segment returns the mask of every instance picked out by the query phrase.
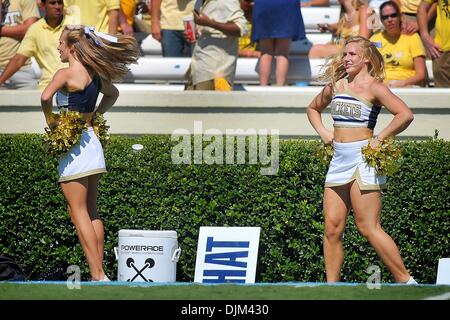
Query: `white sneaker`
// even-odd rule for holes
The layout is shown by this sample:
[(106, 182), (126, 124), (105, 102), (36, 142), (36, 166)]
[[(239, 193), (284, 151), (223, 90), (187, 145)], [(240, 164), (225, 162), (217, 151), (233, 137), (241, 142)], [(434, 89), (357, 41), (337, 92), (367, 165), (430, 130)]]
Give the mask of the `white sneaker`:
[(418, 284), (416, 280), (411, 276), (410, 276), (409, 280), (404, 284), (409, 285), (416, 285)]
[(103, 279), (103, 280), (100, 281), (104, 282), (110, 282), (111, 280), (105, 275)]
[(94, 282), (110, 282), (111, 280), (105, 275), (103, 279), (101, 280), (91, 280)]

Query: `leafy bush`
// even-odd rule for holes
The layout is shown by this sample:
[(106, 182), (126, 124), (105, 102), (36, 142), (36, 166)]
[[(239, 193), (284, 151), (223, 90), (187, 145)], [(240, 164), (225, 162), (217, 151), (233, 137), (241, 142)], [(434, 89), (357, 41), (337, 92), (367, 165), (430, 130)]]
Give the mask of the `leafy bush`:
[[(105, 247), (106, 272), (114, 278), (117, 273), (117, 265), (113, 251), (118, 242), (118, 230), (125, 229), (176, 230), (183, 253), (178, 264), (177, 281), (193, 281), (199, 226), (261, 226), (261, 234), (256, 281), (261, 282), (304, 281), (325, 281), (322, 245), (323, 222), (322, 203), (323, 184), (326, 168), (314, 156), (318, 143), (314, 141), (294, 140), (280, 142), (280, 167), (277, 175), (261, 175), (259, 165), (178, 165), (172, 164), (171, 151), (176, 142), (172, 142), (168, 136), (152, 136), (130, 137), (113, 136), (105, 152), (108, 172), (101, 178), (98, 205), (100, 214), (104, 217), (106, 242)], [(66, 212), (66, 205), (57, 183), (57, 160), (46, 155), (41, 135), (0, 135), (0, 252), (12, 255), (21, 265), (30, 279), (49, 279), (63, 276), (68, 265), (81, 265), (84, 280), (89, 278), (87, 265), (74, 228)], [(388, 178), (388, 188), (383, 197), (382, 225), (397, 243), (407, 266), (420, 282), (435, 283), (438, 258), (449, 256), (450, 213), (449, 200), (450, 143), (440, 140), (402, 143), (403, 160), (401, 168), (394, 177)], [(346, 255), (342, 273), (342, 281), (365, 282), (370, 274), (365, 271), (372, 265), (380, 266), (383, 281), (392, 282), (391, 276), (365, 238), (358, 233), (353, 219), (350, 214), (344, 240)], [(137, 153), (132, 151), (131, 144), (142, 143), (145, 149)]]

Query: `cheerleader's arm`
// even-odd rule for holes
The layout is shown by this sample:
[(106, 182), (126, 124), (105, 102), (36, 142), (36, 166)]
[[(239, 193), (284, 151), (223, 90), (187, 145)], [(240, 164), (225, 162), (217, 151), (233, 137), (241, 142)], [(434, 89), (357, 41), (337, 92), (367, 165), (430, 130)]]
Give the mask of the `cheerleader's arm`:
[(119, 92), (117, 88), (109, 81), (102, 81), (102, 85), (101, 92), (103, 95), (102, 99), (98, 106), (97, 111), (98, 113), (103, 114), (109, 110), (114, 104), (119, 96)]
[(320, 136), (322, 140), (326, 145), (332, 143), (334, 137), (333, 132), (329, 131), (323, 124), (321, 116), (322, 111), (329, 105), (332, 99), (333, 92), (331, 85), (326, 85), (322, 91), (315, 97), (308, 107), (307, 112), (308, 119), (315, 130)]
[(402, 132), (410, 125), (414, 118), (414, 116), (410, 108), (396, 95), (385, 85), (381, 83), (374, 83), (370, 88), (375, 98), (377, 103), (383, 106), (395, 116), (390, 123), (383, 129), (379, 132), (378, 136), (379, 140), (394, 136)]
[(44, 90), (41, 95), (41, 104), (44, 115), (47, 123), (51, 130), (53, 128), (57, 125), (57, 123), (54, 116), (52, 111), (53, 109), (53, 97), (57, 91), (65, 87), (69, 77), (68, 69), (64, 68), (57, 71), (51, 81)]

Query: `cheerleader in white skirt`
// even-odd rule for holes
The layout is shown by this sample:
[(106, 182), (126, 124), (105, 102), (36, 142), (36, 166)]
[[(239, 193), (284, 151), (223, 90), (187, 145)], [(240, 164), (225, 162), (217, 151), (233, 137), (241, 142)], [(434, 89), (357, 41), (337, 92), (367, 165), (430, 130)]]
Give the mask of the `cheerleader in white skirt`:
[(106, 166), (102, 146), (92, 127), (88, 127), (87, 129), (83, 129), (82, 135), (79, 142), (75, 145), (65, 154), (60, 158), (58, 168), (59, 178), (58, 182), (65, 182), (78, 179), (89, 176), (104, 173), (106, 172)]
[[(58, 48), (62, 62), (68, 62), (69, 67), (58, 70), (51, 82), (42, 93), (41, 102), (47, 124), (51, 129), (59, 125), (52, 111), (52, 103), (55, 93), (58, 107), (73, 111), (79, 112), (87, 127), (83, 131), (79, 142), (60, 158), (58, 167), (60, 187), (68, 204), (68, 211), (72, 221), (75, 225), (79, 239), (88, 263), (91, 276), (93, 281), (109, 281), (103, 268), (104, 234), (103, 223), (97, 211), (97, 197), (100, 174), (106, 172), (105, 160), (101, 144), (92, 127), (94, 111), (103, 114), (114, 104), (119, 94), (117, 89), (110, 81), (121, 79), (128, 71), (126, 64), (137, 62), (139, 51), (136, 41), (133, 37), (125, 36), (115, 37), (95, 31), (93, 27), (73, 26), (66, 26), (61, 34)], [(100, 92), (104, 95), (97, 108), (96, 103)]]
[[(408, 284), (416, 283), (405, 267), (397, 246), (393, 240), (380, 226), (381, 206), (381, 189), (385, 188), (386, 177), (377, 175), (374, 168), (367, 165), (361, 153), (361, 147), (366, 146), (376, 147), (381, 139), (396, 135), (406, 129), (413, 120), (413, 114), (406, 104), (383, 84), (384, 74), (383, 58), (373, 44), (365, 38), (357, 36), (347, 39), (341, 53), (328, 63), (323, 78), (328, 83), (309, 105), (307, 113), (310, 122), (325, 144), (334, 144), (334, 154), (325, 181), (323, 206), (325, 221), (324, 243), (323, 244), (327, 282), (339, 282), (344, 257), (343, 246), (343, 234), (348, 213), (352, 207), (358, 230), (370, 243), (391, 272), (396, 282)], [(393, 120), (374, 137), (373, 133), (382, 105), (393, 114)], [(329, 104), (331, 108), (331, 113), (334, 123), (334, 131), (327, 130), (322, 122), (321, 113)]]

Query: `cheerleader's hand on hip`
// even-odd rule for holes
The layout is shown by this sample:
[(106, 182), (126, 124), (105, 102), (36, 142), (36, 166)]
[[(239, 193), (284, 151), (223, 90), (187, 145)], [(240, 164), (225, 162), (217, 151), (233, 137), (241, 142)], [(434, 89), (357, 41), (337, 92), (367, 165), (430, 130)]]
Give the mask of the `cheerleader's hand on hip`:
[(322, 140), (325, 145), (332, 144), (334, 139), (334, 134), (328, 130), (327, 130), (320, 134), (320, 136)]
[(370, 145), (372, 149), (376, 149), (379, 145), (380, 144), (380, 140), (378, 136), (373, 136), (370, 142)]

